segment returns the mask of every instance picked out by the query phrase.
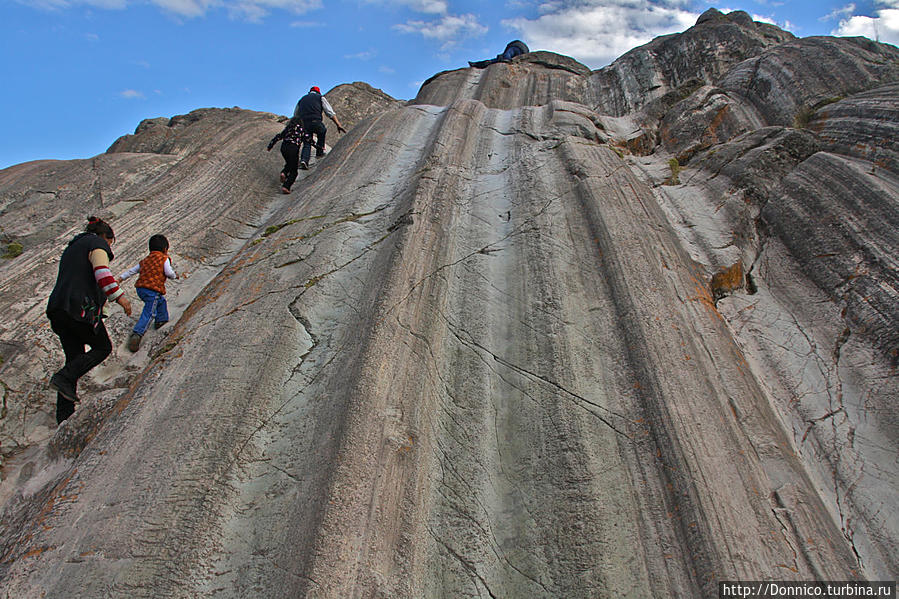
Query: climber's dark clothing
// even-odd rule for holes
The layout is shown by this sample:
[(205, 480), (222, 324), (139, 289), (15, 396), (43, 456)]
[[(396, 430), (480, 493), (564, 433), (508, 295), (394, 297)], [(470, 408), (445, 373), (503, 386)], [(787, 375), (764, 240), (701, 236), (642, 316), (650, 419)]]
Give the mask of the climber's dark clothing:
[(476, 68), (484, 68), (492, 64), (499, 62), (507, 62), (516, 56), (518, 56), (529, 52), (528, 46), (519, 40), (514, 40), (507, 45), (503, 53), (492, 59), (473, 62), (469, 62), (469, 66)]
[(294, 118), (289, 121), (283, 130), (272, 138), (268, 145), (268, 151), (279, 141), (282, 141), (294, 144), (298, 146), (302, 144), (306, 134), (301, 120)]
[(284, 188), (289, 190), (297, 178), (300, 149), (300, 145), (311, 141), (311, 132), (304, 128), (301, 120), (295, 117), (290, 120), (282, 132), (273, 137), (268, 146), (269, 151), (281, 139), (281, 153), (285, 160), (285, 164), (282, 170)]
[[(65, 356), (66, 364), (57, 374), (71, 383), (71, 390), (75, 390), (78, 379), (105, 360), (112, 351), (112, 343), (101, 319), (94, 324), (79, 320), (64, 311), (48, 312), (52, 331), (59, 337)], [(70, 417), (75, 412), (75, 402), (67, 398), (61, 393), (57, 393), (57, 401), (56, 416), (58, 424)], [(89, 351), (85, 351), (85, 346), (90, 347)]]
[(530, 52), (528, 46), (519, 40), (514, 40), (508, 44), (501, 56), (502, 59), (508, 60), (516, 56)]
[(308, 140), (303, 144), (301, 162), (308, 164), (311, 153), (311, 142), (312, 134), (315, 134), (316, 156), (324, 155), (326, 132), (327, 130), (323, 122), (323, 114), (333, 119), (336, 115), (335, 111), (324, 97), (319, 92), (311, 91), (298, 100), (294, 113), (294, 118), (301, 119), (304, 128), (309, 134)]
[(281, 144), (281, 153), (285, 161), (285, 165), (281, 171), (284, 175), (283, 187), (290, 190), (298, 175), (298, 167), (300, 146), (293, 143), (287, 143), (286, 141)]
[(326, 134), (326, 128), (322, 120), (309, 122), (309, 131), (308, 142), (303, 144), (302, 149), (302, 154), (300, 160), (308, 165), (311, 157), (311, 148), (312, 134), (316, 134), (316, 157), (324, 155), (325, 140)]

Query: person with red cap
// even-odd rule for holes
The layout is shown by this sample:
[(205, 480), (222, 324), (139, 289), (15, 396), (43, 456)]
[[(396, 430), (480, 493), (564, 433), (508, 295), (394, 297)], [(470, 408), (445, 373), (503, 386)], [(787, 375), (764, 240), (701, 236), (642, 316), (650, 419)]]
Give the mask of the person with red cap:
[[(323, 122), (323, 113), (335, 123), (339, 132), (346, 132), (339, 120), (334, 110), (328, 102), (322, 95), (319, 87), (313, 86), (308, 93), (298, 101), (293, 116), (302, 120), (303, 127), (306, 132), (316, 136), (316, 158), (322, 157), (325, 153), (325, 139), (327, 130)], [(302, 148), (299, 167), (307, 170), (311, 156), (311, 145), (309, 141), (309, 134)]]

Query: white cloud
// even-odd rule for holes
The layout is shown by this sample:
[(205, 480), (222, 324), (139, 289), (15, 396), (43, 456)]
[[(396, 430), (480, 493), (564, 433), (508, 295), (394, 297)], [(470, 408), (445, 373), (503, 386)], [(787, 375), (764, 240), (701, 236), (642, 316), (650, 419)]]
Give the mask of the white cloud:
[(205, 0), (152, 0), (152, 3), (166, 11), (179, 16), (189, 18), (203, 16), (209, 8), (212, 2)]
[(367, 3), (391, 6), (404, 7), (416, 12), (427, 14), (446, 14), (448, 11), (448, 2), (445, 0), (366, 0)]
[(32, 7), (32, 8), (47, 9), (65, 8), (69, 6), (69, 3), (64, 0), (35, 0), (31, 1), (21, 0), (16, 0), (17, 3)]
[(633, 48), (644, 44), (661, 35), (683, 31), (694, 24), (699, 15), (688, 10), (688, 3), (684, 0), (667, 1), (661, 0), (559, 0), (541, 5), (542, 15), (536, 19), (517, 18), (503, 21), (503, 24), (517, 30), (532, 50), (547, 50), (571, 56), (592, 68), (602, 67)]
[(760, 15), (752, 14), (751, 16), (754, 21), (756, 21), (771, 24), (786, 29), (786, 23), (790, 23), (788, 21), (780, 23), (773, 17), (768, 16), (764, 15)]
[(376, 56), (377, 52), (372, 50), (352, 54), (344, 55), (345, 59), (366, 61), (370, 60)]
[(872, 13), (876, 16), (854, 15), (840, 21), (838, 27), (832, 31), (832, 35), (843, 36), (863, 36), (883, 42), (899, 45), (899, 0), (887, 0), (876, 3), (880, 7)]
[(856, 6), (853, 2), (841, 8), (836, 8), (828, 14), (819, 18), (820, 21), (824, 21), (841, 18), (847, 18), (851, 16), (856, 10)]
[(124, 9), (127, 5), (127, 0), (15, 0), (19, 3), (33, 8), (48, 9), (64, 9), (76, 5), (83, 5), (106, 9)]
[(136, 90), (131, 89), (127, 89), (119, 93), (120, 97), (127, 99), (145, 99), (145, 95), (141, 92)]
[[(188, 19), (202, 17), (212, 10), (225, 9), (232, 18), (254, 22), (260, 22), (274, 10), (285, 10), (299, 15), (322, 7), (322, 0), (149, 0), (150, 3), (175, 16)], [(143, 0), (15, 0), (19, 3), (36, 8), (49, 9), (64, 9), (76, 6), (86, 6), (105, 9), (124, 9), (131, 5), (140, 4)]]
[(295, 28), (307, 28), (320, 27), (324, 25), (324, 24), (320, 22), (310, 21), (295, 21), (290, 24), (290, 27)]
[(292, 12), (296, 14), (303, 14), (309, 11), (322, 8), (322, 0), (229, 0), (225, 1), (221, 0), (215, 4), (223, 4), (233, 18), (255, 22), (261, 22), (269, 15), (272, 10), (282, 10)]
[(428, 39), (433, 39), (443, 42), (445, 46), (454, 44), (463, 38), (480, 36), (487, 32), (488, 28), (480, 24), (475, 16), (471, 14), (457, 15), (451, 15), (447, 14), (433, 21), (408, 21), (404, 24), (394, 25), (394, 28), (402, 33), (419, 34)]

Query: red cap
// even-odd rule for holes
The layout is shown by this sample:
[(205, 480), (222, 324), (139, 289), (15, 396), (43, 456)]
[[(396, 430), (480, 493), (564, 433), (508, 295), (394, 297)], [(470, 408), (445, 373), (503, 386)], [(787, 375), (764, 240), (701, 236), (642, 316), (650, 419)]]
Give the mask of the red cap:
[(310, 91), (314, 92), (321, 93), (320, 87), (314, 86), (312, 87), (311, 87)]

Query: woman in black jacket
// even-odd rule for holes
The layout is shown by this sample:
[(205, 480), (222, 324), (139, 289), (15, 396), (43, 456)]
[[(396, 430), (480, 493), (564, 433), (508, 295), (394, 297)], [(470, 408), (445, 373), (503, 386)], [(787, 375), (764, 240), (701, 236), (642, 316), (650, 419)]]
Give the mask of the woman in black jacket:
[[(96, 217), (90, 217), (85, 231), (72, 239), (61, 256), (57, 280), (48, 302), (47, 313), (52, 329), (60, 339), (65, 356), (65, 366), (52, 376), (49, 383), (57, 392), (57, 424), (62, 422), (73, 414), (77, 400), (76, 388), (78, 379), (106, 359), (111, 352), (112, 345), (102, 320), (102, 310), (106, 300), (115, 301), (131, 316), (131, 303), (116, 282), (109, 268), (113, 255), (111, 245), (116, 240), (113, 230), (107, 223)], [(90, 351), (85, 351), (85, 345), (90, 346)]]
[(286, 164), (280, 173), (281, 189), (282, 193), (288, 194), (298, 175), (298, 169), (300, 153), (300, 148), (304, 141), (312, 138), (304, 129), (302, 121), (299, 117), (293, 117), (288, 122), (284, 129), (272, 138), (267, 147), (268, 152), (280, 139), (281, 143), (281, 152)]

